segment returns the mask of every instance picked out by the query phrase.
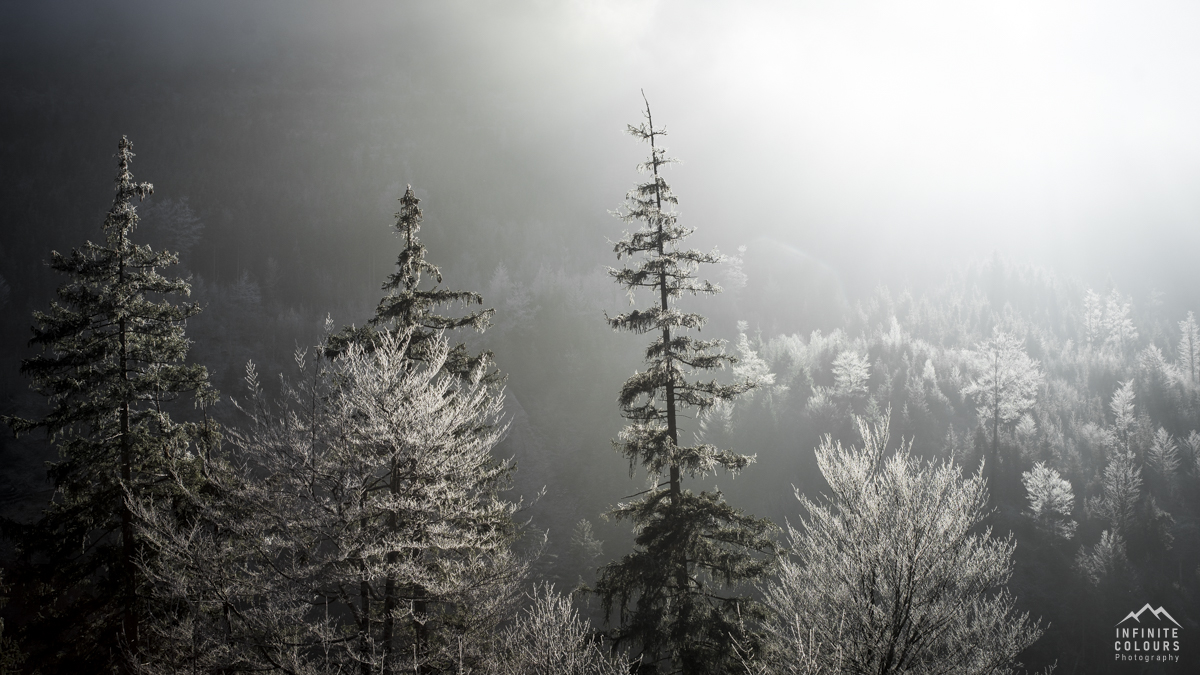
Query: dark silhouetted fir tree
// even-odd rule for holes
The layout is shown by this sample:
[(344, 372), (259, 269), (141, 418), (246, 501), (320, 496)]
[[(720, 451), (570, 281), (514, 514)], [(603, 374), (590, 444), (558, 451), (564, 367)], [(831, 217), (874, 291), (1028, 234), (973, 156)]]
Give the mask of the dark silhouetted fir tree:
[(185, 364), (190, 343), (183, 334), (186, 320), (201, 311), (196, 304), (170, 302), (167, 296), (188, 296), (188, 281), (163, 277), (158, 270), (177, 263), (177, 255), (134, 244), (131, 237), (139, 221), (134, 202), (152, 194), (152, 184), (135, 182), (130, 171), (133, 144), (124, 136), (119, 143), (116, 196), (103, 224), (103, 244), (88, 243), (66, 256), (53, 251), (49, 267), (69, 277), (48, 312), (36, 312), (31, 343), (42, 351), (22, 363), (21, 371), (30, 377), (32, 388), (47, 398), (51, 410), (39, 419), (6, 418), (17, 434), (44, 428), (61, 455), (48, 471), (55, 493), (39, 521), (27, 526), (6, 523), (22, 554), (16, 571), (27, 594), (20, 598), (34, 617), (23, 634), (31, 665), (47, 672), (98, 672), (116, 668), (127, 672), (140, 651), (139, 626), (148, 611), (138, 565), (147, 553), (137, 537), (129, 500), (170, 501), (174, 486), (182, 480), (198, 480), (195, 457), (215, 441), (214, 427), (207, 422), (176, 422), (169, 411), (189, 398), (202, 406), (215, 400), (204, 366)]
[(679, 419), (687, 408), (698, 414), (753, 388), (753, 381), (729, 384), (691, 379), (698, 373), (722, 368), (735, 359), (724, 354), (722, 340), (697, 340), (685, 332), (702, 328), (706, 318), (671, 305), (684, 294), (707, 295), (719, 292), (719, 287), (694, 275), (699, 265), (720, 262), (721, 255), (680, 248), (692, 230), (679, 226), (674, 208), (678, 202), (659, 170), (673, 161), (656, 142), (665, 132), (654, 127), (648, 102), (643, 125), (628, 128), (630, 134), (651, 145), (651, 155), (638, 168), (651, 179), (633, 188), (619, 217), (640, 227), (614, 244), (617, 257), (630, 259), (632, 264), (609, 272), (630, 295), (642, 288), (654, 294), (650, 306), (608, 318), (612, 329), (656, 335), (646, 350), (647, 371), (636, 373), (625, 382), (617, 400), (628, 424), (613, 445), (635, 466), (644, 467), (656, 485), (630, 501), (618, 505), (611, 514), (635, 524), (635, 551), (601, 569), (596, 589), (608, 617), (615, 609), (621, 621), (611, 634), (616, 642), (640, 650), (641, 672), (698, 674), (735, 672), (738, 668), (734, 647), (754, 642), (743, 622), (760, 615), (759, 605), (736, 591), (740, 584), (759, 580), (774, 562), (773, 524), (738, 511), (724, 501), (720, 492), (694, 492), (683, 488), (684, 475), (697, 478), (721, 469), (731, 472), (742, 470), (753, 458), (704, 444), (680, 445)]

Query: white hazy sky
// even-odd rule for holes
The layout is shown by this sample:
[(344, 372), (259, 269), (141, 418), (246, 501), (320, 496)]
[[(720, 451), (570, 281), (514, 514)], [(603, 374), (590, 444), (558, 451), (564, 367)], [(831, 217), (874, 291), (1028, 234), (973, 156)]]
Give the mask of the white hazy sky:
[[(628, 163), (637, 153), (603, 131), (636, 119), (637, 90), (644, 87), (671, 134), (669, 146), (686, 160), (673, 176), (691, 223), (735, 238), (741, 232), (780, 239), (850, 273), (855, 261), (895, 273), (996, 250), (1066, 269), (1099, 284), (1110, 274), (1124, 286), (1200, 283), (1191, 263), (1200, 247), (1200, 39), (1200, 4), (1183, 2), (874, 1), (742, 2), (578, 0), (570, 2), (478, 3), (430, 8), (424, 16), (448, 42), (495, 115), (558, 133), (578, 162), (580, 152)], [(571, 130), (600, 138), (571, 145)]]
[(866, 256), (943, 256), (990, 249), (1023, 253), (1078, 269), (1086, 265), (1143, 265), (1161, 254), (1184, 266), (1200, 245), (1200, 133), (1200, 4), (1179, 2), (915, 2), (695, 3), (592, 2), (575, 5), (578, 39), (624, 55), (623, 71), (654, 73), (647, 83), (690, 166), (720, 187), (721, 201), (704, 199), (702, 210), (725, 222), (744, 220), (746, 225), (843, 258), (854, 241), (874, 248)]
[[(631, 167), (642, 151), (620, 134), (625, 122), (637, 122), (643, 87), (683, 163), (672, 174), (686, 220), (726, 249), (764, 237), (788, 244), (851, 276), (870, 270), (893, 277), (998, 250), (1077, 273), (1098, 286), (1109, 274), (1123, 287), (1200, 288), (1200, 190), (1200, 2), (961, 0), (741, 2), (690, 0), (546, 0), (306, 3), (214, 1), (210, 3), (164, 3), (55, 4), (20, 34), (51, 32), (64, 44), (78, 44), (96, 18), (111, 10), (126, 12), (130, 37), (159, 64), (174, 60), (182, 71), (213, 60), (247, 71), (286, 50), (332, 64), (304, 82), (345, 81), (369, 106), (381, 91), (422, 103), (407, 114), (430, 116), (420, 127), (441, 146), (485, 153), (503, 168), (492, 181), (529, 202), (547, 197), (536, 184), (553, 180), (583, 212), (603, 214), (633, 182)], [(328, 124), (350, 142), (379, 132), (339, 118)], [(433, 173), (413, 154), (413, 172), (437, 194)], [(482, 181), (462, 191), (500, 190)]]

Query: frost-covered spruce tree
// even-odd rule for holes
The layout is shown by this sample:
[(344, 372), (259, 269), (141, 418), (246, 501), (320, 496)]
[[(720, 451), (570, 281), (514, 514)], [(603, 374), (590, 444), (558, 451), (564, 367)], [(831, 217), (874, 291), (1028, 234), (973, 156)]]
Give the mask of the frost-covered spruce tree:
[(152, 194), (152, 184), (135, 182), (131, 171), (132, 143), (124, 136), (119, 142), (116, 196), (103, 224), (104, 242), (89, 243), (65, 256), (53, 251), (49, 267), (69, 277), (48, 312), (36, 312), (32, 342), (42, 353), (23, 361), (21, 371), (30, 377), (32, 388), (49, 399), (50, 411), (38, 420), (7, 419), (16, 433), (45, 429), (59, 450), (61, 459), (48, 470), (55, 492), (41, 519), (18, 534), (23, 573), (38, 579), (45, 595), (26, 600), (38, 604), (29, 633), (30, 665), (60, 672), (89, 672), (130, 667), (122, 653), (137, 658), (141, 648), (141, 624), (148, 609), (138, 565), (149, 554), (138, 537), (128, 500), (153, 499), (170, 503), (174, 485), (195, 471), (195, 448), (213, 439), (213, 427), (206, 423), (179, 423), (168, 414), (174, 401), (190, 398), (202, 404), (214, 400), (204, 367), (184, 363), (190, 345), (184, 334), (185, 321), (200, 310), (195, 304), (175, 304), (166, 298), (190, 294), (186, 280), (164, 278), (158, 270), (177, 263), (177, 255), (134, 244), (131, 237), (139, 221), (134, 202)]
[(639, 652), (645, 672), (694, 674), (731, 672), (738, 667), (732, 645), (746, 637), (742, 621), (757, 615), (758, 605), (736, 591), (739, 584), (756, 580), (772, 565), (775, 549), (770, 522), (747, 515), (726, 503), (719, 492), (695, 492), (683, 489), (684, 476), (700, 477), (722, 469), (733, 473), (745, 467), (753, 458), (704, 444), (681, 446), (679, 422), (686, 408), (697, 414), (753, 388), (753, 382), (729, 384), (691, 379), (696, 373), (718, 369), (734, 360), (723, 353), (720, 340), (698, 340), (685, 332), (702, 328), (704, 317), (672, 306), (684, 293), (705, 295), (719, 292), (719, 288), (694, 276), (698, 265), (719, 262), (720, 255), (680, 248), (691, 230), (679, 226), (674, 208), (678, 201), (660, 172), (671, 161), (657, 141), (665, 132), (654, 127), (647, 102), (644, 125), (628, 127), (631, 135), (650, 144), (650, 157), (638, 168), (650, 178), (630, 192), (620, 218), (640, 226), (615, 244), (616, 256), (632, 260), (630, 265), (609, 272), (632, 296), (639, 288), (652, 292), (652, 304), (608, 319), (613, 329), (656, 336), (646, 350), (647, 369), (627, 379), (617, 399), (623, 415), (629, 422), (614, 445), (634, 466), (644, 466), (655, 485), (640, 497), (618, 505), (611, 514), (633, 522), (636, 534), (634, 552), (601, 568), (596, 588), (608, 617), (616, 610), (620, 625), (611, 633), (618, 644), (627, 644)]
[[(381, 330), (396, 334), (407, 331), (411, 359), (427, 361), (427, 349), (440, 331), (468, 327), (481, 332), (489, 326), (494, 310), (484, 309), (456, 317), (443, 316), (434, 311), (441, 307), (482, 305), (482, 297), (475, 292), (447, 290), (437, 286), (427, 289), (421, 289), (423, 275), (427, 274), (441, 284), (442, 276), (440, 269), (425, 259), (427, 250), (418, 238), (424, 214), (410, 184), (400, 199), (401, 209), (396, 214), (395, 232), (403, 239), (404, 246), (398, 257), (396, 271), (389, 275), (382, 287), (388, 294), (379, 301), (374, 317), (362, 328), (349, 327), (329, 339), (327, 353), (332, 356), (342, 352), (351, 341), (371, 346)], [(458, 344), (451, 349), (444, 366), (449, 371), (465, 376), (490, 359), (490, 353), (471, 356), (464, 345)], [(498, 376), (493, 373), (487, 378), (494, 381)]]
[(465, 380), (443, 368), (452, 349), (440, 335), (426, 342), (423, 361), (413, 361), (407, 332), (378, 334), (370, 350), (354, 342), (335, 360), (297, 358), (304, 379), (283, 382), (283, 397), (275, 407), (265, 402), (253, 368), (248, 369), (250, 423), (244, 431), (231, 431), (232, 465), (246, 470), (221, 478), (225, 509), (209, 517), (218, 527), (181, 527), (160, 517), (149, 529), (159, 555), (173, 563), (154, 577), (158, 592), (197, 605), (193, 623), (157, 625), (159, 640), (171, 646), (154, 672), (187, 671), (198, 664), (210, 670), (276, 670), (299, 673), (453, 673), (485, 663), (495, 626), (507, 615), (524, 565), (511, 554), (516, 505), (501, 498), (511, 469), (489, 453), (504, 431), (502, 394), (480, 380), (481, 369)]

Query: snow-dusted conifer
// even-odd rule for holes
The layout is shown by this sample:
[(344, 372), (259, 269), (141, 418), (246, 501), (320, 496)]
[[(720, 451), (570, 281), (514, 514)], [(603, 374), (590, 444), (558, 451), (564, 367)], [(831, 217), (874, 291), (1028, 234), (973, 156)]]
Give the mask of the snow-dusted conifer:
[(1076, 524), (1071, 515), (1074, 505), (1074, 494), (1070, 482), (1063, 478), (1056, 470), (1040, 462), (1035, 464), (1032, 470), (1024, 473), (1022, 478), (1029, 502), (1028, 514), (1043, 531), (1056, 538), (1069, 539), (1074, 536)]
[(1179, 466), (1178, 448), (1175, 439), (1161, 426), (1156, 433), (1152, 444), (1147, 453), (1147, 462), (1158, 475), (1168, 481), (1172, 478)]
[(834, 392), (837, 397), (847, 400), (855, 399), (866, 395), (870, 371), (868, 361), (854, 349), (847, 349), (838, 354), (832, 365), (832, 369), (835, 381)]
[(603, 542), (595, 537), (592, 524), (588, 519), (580, 519), (573, 528), (570, 544), (572, 549), (578, 556), (586, 567), (591, 568), (597, 558), (603, 554)]
[(1133, 388), (1133, 379), (1123, 382), (1113, 394), (1110, 404), (1110, 408), (1114, 415), (1114, 436), (1121, 448), (1127, 452), (1131, 450), (1130, 444), (1133, 428), (1136, 422), (1135, 395)]
[(1161, 497), (1173, 495), (1175, 488), (1176, 474), (1180, 465), (1179, 447), (1176, 441), (1165, 428), (1160, 427), (1157, 431), (1150, 446), (1145, 452), (1145, 462), (1151, 471), (1150, 490)]
[[(745, 321), (739, 321), (737, 325), (738, 331), (738, 341), (736, 346), (738, 362), (732, 368), (733, 375), (740, 380), (753, 382), (759, 390), (775, 391), (777, 388), (775, 384), (775, 374), (770, 371), (770, 366), (751, 345), (747, 335), (748, 325)], [(782, 385), (778, 390), (787, 390)]]
[(682, 487), (684, 475), (699, 477), (721, 470), (735, 472), (745, 467), (753, 458), (704, 443), (681, 446), (679, 422), (686, 407), (699, 414), (754, 387), (751, 381), (729, 384), (689, 379), (690, 374), (721, 368), (734, 360), (723, 353), (720, 340), (700, 340), (685, 333), (703, 327), (706, 318), (671, 305), (684, 294), (710, 295), (720, 288), (695, 276), (697, 266), (721, 261), (720, 254), (680, 248), (691, 230), (677, 224), (677, 199), (662, 176), (662, 167), (672, 162), (658, 142), (665, 132), (654, 127), (648, 102), (643, 125), (627, 128), (632, 135), (650, 145), (650, 157), (638, 167), (649, 179), (632, 190), (619, 217), (640, 227), (614, 244), (618, 259), (631, 259), (630, 265), (609, 272), (632, 297), (639, 288), (652, 292), (652, 304), (608, 319), (613, 329), (656, 335), (646, 351), (647, 369), (627, 379), (617, 400), (628, 423), (614, 445), (630, 462), (631, 472), (638, 464), (646, 469), (654, 486), (633, 500), (619, 504), (612, 515), (635, 523), (635, 551), (601, 569), (596, 589), (609, 616), (615, 610), (621, 625), (612, 632), (619, 645), (631, 643), (641, 656), (643, 667), (655, 667), (659, 673), (726, 673), (736, 666), (732, 645), (744, 636), (742, 619), (756, 614), (754, 601), (735, 592), (738, 584), (756, 580), (772, 565), (771, 523), (745, 514), (726, 503), (718, 491), (695, 493)]
[(1092, 499), (1089, 503), (1092, 514), (1110, 523), (1113, 533), (1125, 537), (1130, 534), (1141, 498), (1142, 479), (1141, 471), (1136, 465), (1136, 460), (1132, 452), (1122, 450), (1115, 451), (1104, 471), (1101, 495)]
[(1107, 337), (1104, 321), (1104, 301), (1094, 290), (1088, 289), (1084, 299), (1083, 321), (1084, 325), (1084, 340), (1087, 345), (1097, 348), (1103, 345)]
[(1180, 341), (1177, 348), (1177, 365), (1180, 371), (1187, 374), (1189, 383), (1195, 384), (1200, 373), (1200, 330), (1193, 312), (1189, 311), (1184, 320), (1179, 322), (1180, 336)]
[[(398, 257), (396, 271), (389, 275), (382, 287), (388, 294), (379, 301), (374, 317), (362, 328), (349, 327), (328, 339), (327, 354), (339, 354), (351, 341), (371, 346), (381, 330), (394, 334), (407, 332), (411, 359), (422, 361), (428, 360), (426, 353), (428, 346), (435, 342), (440, 331), (468, 327), (481, 332), (489, 326), (495, 310), (487, 309), (470, 312), (458, 317), (443, 316), (434, 311), (442, 307), (482, 305), (482, 297), (475, 292), (450, 290), (438, 287), (421, 289), (423, 278), (426, 274), (440, 284), (442, 280), (441, 270), (426, 260), (426, 249), (418, 237), (423, 216), (418, 200), (410, 184), (400, 199), (401, 209), (396, 214), (396, 234), (401, 237), (404, 245)], [(465, 376), (490, 360), (490, 354), (469, 355), (464, 344), (453, 346), (443, 365), (450, 372)], [(498, 377), (493, 373), (488, 380)]]
[(1126, 574), (1129, 567), (1123, 538), (1115, 532), (1104, 530), (1097, 544), (1091, 547), (1081, 547), (1076, 556), (1075, 563), (1076, 568), (1091, 585), (1096, 586), (1107, 580), (1120, 578)]
[(188, 281), (163, 277), (158, 270), (178, 263), (177, 255), (135, 244), (131, 237), (139, 221), (135, 203), (154, 192), (150, 183), (136, 183), (130, 170), (133, 144), (123, 136), (118, 145), (116, 195), (103, 224), (104, 243), (89, 243), (65, 256), (53, 251), (49, 267), (69, 277), (48, 312), (36, 312), (31, 344), (41, 347), (41, 353), (23, 361), (21, 371), (31, 378), (33, 389), (47, 397), (51, 410), (38, 420), (7, 419), (17, 433), (45, 428), (62, 457), (48, 471), (56, 493), (40, 520), (17, 536), (25, 564), (18, 570), (39, 580), (21, 579), (29, 587), (46, 589), (29, 631), (41, 639), (30, 647), (30, 666), (64, 672), (96, 672), (118, 667), (128, 672), (142, 648), (141, 625), (149, 609), (137, 563), (150, 555), (135, 532), (136, 522), (126, 500), (149, 499), (170, 500), (175, 480), (194, 480), (195, 450), (215, 438), (215, 429), (207, 423), (179, 423), (170, 416), (173, 401), (187, 398), (204, 405), (214, 399), (205, 368), (185, 363), (190, 343), (183, 334), (186, 320), (201, 311), (195, 304), (174, 304), (165, 297), (189, 295)]
[(1183, 452), (1181, 469), (1190, 475), (1195, 476), (1200, 465), (1200, 434), (1193, 429), (1181, 445), (1181, 449)]
[(1138, 337), (1138, 333), (1130, 315), (1131, 311), (1131, 303), (1123, 298), (1117, 290), (1114, 288), (1106, 300), (1103, 324), (1107, 334), (1106, 345), (1116, 353), (1121, 354), (1133, 346)]
[(992, 437), (991, 461), (998, 461), (998, 439), (1001, 426), (1014, 423), (1033, 407), (1043, 376), (1037, 363), (1026, 354), (1020, 340), (1009, 334), (997, 330), (992, 339), (978, 345), (979, 374), (962, 392), (976, 400), (980, 418), (991, 427)]
[[(4, 620), (0, 617), (0, 675), (15, 675), (20, 672), (25, 657), (20, 647), (12, 637), (4, 634)], [(7, 604), (7, 594), (10, 588), (3, 583), (2, 575), (0, 575), (0, 610)]]

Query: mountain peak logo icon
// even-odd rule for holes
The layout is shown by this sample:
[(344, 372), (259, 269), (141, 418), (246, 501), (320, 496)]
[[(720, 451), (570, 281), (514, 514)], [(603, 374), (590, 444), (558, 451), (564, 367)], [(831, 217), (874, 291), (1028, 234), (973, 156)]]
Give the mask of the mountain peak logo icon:
[(1130, 619), (1141, 623), (1141, 615), (1148, 610), (1153, 614), (1155, 618), (1161, 620), (1164, 616), (1177, 626), (1181, 626), (1166, 610), (1161, 607), (1155, 609), (1148, 603), (1135, 612), (1131, 612), (1118, 623), (1118, 626)]

